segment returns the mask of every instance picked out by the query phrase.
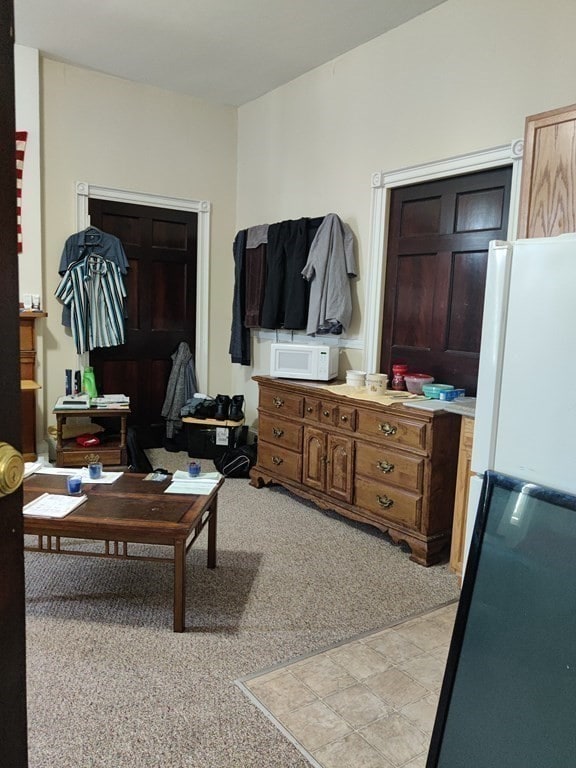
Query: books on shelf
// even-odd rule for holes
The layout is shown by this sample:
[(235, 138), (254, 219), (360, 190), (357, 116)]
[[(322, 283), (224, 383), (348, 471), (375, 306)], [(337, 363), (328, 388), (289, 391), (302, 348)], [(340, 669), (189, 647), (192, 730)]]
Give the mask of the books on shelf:
[(89, 395), (83, 394), (79, 394), (77, 395), (66, 395), (58, 398), (54, 406), (54, 410), (79, 410), (88, 409), (90, 406), (90, 399)]
[(30, 516), (50, 518), (63, 518), (69, 514), (87, 500), (87, 495), (74, 496), (61, 494), (44, 493), (23, 507), (23, 514)]

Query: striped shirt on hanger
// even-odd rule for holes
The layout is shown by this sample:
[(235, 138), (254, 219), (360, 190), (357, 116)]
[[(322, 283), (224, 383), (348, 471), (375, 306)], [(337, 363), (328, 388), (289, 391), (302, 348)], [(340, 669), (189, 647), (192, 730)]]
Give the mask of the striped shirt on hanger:
[(126, 293), (120, 269), (117, 264), (96, 254), (92, 254), (71, 264), (63, 276), (55, 294), (71, 311), (71, 327), (78, 354), (100, 347), (109, 347), (123, 344), (125, 339), (123, 304)]

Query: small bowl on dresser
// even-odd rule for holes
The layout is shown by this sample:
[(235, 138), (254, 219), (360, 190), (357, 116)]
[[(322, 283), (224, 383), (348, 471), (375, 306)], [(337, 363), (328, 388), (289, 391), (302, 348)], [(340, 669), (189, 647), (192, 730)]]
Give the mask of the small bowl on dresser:
[(431, 385), (434, 381), (434, 377), (423, 373), (408, 373), (404, 375), (407, 390), (411, 393), (420, 395), (424, 392), (422, 389), (423, 385)]

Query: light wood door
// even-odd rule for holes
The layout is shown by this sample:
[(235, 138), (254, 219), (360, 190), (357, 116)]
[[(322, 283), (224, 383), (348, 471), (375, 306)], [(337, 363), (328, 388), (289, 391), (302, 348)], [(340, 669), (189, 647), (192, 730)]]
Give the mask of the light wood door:
[(526, 117), (520, 203), (518, 237), (548, 237), (576, 231), (576, 104)]
[(466, 520), (471, 473), (471, 459), (473, 443), (474, 418), (463, 416), (461, 424), (454, 510), (450, 559), (450, 569), (462, 577), (466, 529)]
[[(16, 221), (16, 196), (13, 34), (14, 23), (12, 0), (0, 0), (0, 270), (2, 277), (2, 299), (0, 303), (0, 327), (2, 331), (2, 363), (0, 367), (0, 441), (21, 450), (18, 272)], [(22, 515), (22, 488), (13, 493), (0, 497), (0, 764), (12, 768), (27, 768), (27, 726), (26, 703), (24, 590), (23, 534)]]

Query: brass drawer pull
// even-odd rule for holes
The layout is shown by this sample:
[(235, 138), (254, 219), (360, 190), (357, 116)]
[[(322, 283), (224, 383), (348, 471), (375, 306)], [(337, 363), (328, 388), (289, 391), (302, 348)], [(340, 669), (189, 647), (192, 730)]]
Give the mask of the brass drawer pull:
[(277, 466), (281, 465), (283, 463), (283, 459), (277, 456), (273, 456), (272, 459), (272, 463)]
[(392, 506), (394, 503), (393, 499), (392, 499), (385, 495), (383, 496), (377, 495), (377, 500), (379, 504), (381, 507), (386, 509)]
[(341, 416), (341, 420), (344, 424), (345, 423), (348, 421), (348, 416), (344, 415)]
[(284, 400), (278, 397), (274, 397), (276, 398), (273, 398), (273, 403), (277, 409), (283, 406), (284, 404)]
[(325, 410), (324, 412), (323, 410), (323, 416), (325, 417), (329, 417), (330, 415), (330, 411)]
[(388, 422), (378, 424), (378, 429), (382, 432), (387, 436), (391, 436), (395, 435), (397, 431), (397, 427), (393, 425)]
[(376, 467), (384, 473), (389, 473), (393, 471), (395, 467), (394, 464), (391, 464), (385, 460), (383, 461), (378, 461)]
[(312, 413), (314, 409), (313, 408), (309, 406), (309, 408), (308, 406), (306, 410), (307, 412), (308, 413)]
[(274, 436), (275, 437), (279, 438), (284, 434), (284, 430), (279, 428), (273, 427), (272, 431)]

